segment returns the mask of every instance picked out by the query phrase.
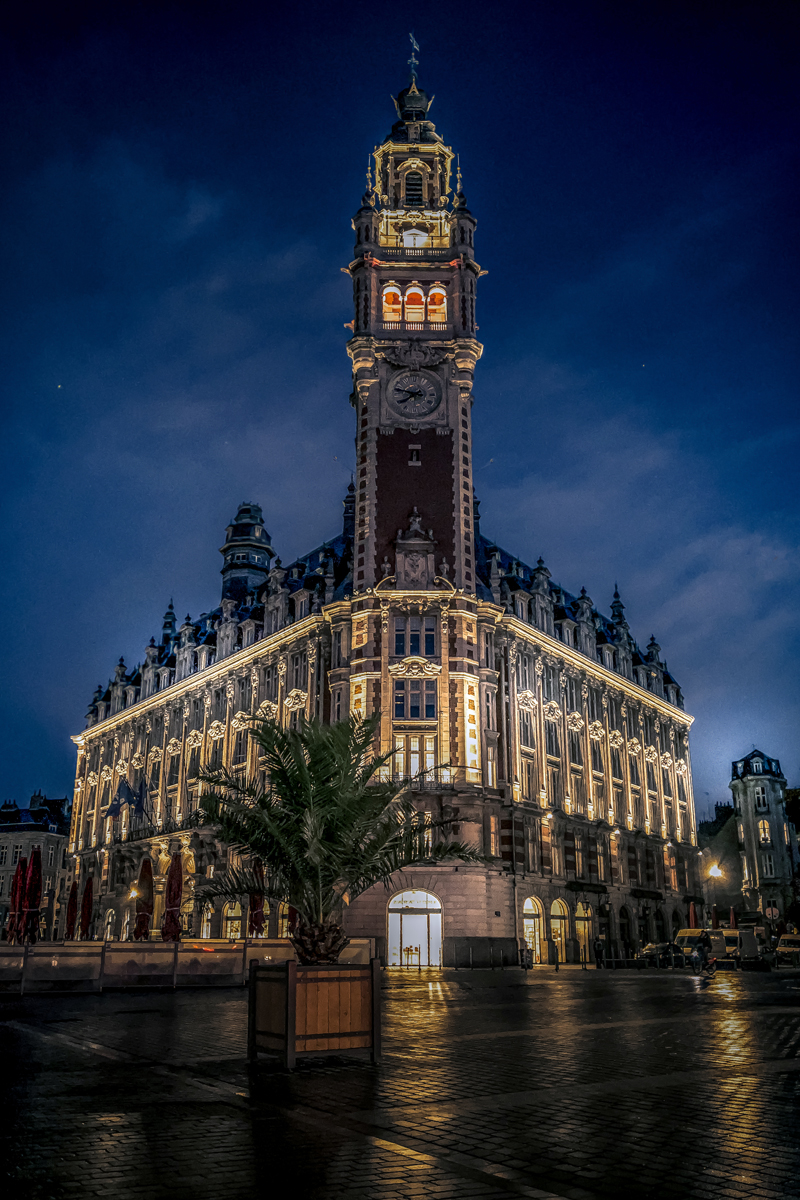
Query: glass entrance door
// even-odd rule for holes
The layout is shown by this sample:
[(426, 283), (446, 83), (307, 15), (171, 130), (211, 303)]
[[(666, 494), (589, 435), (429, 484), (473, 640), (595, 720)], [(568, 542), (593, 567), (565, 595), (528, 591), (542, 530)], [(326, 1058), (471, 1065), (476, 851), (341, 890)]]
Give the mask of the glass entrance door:
[(388, 914), (388, 965), (416, 968), (426, 966), (442, 966), (442, 913), (440, 901), (433, 894), (420, 890), (412, 889), (395, 895), (390, 902)]

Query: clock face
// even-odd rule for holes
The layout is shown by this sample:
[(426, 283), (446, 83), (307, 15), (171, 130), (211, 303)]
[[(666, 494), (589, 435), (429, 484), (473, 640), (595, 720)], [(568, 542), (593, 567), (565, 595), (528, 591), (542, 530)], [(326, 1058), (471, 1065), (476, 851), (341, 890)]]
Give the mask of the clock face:
[(402, 372), (394, 377), (389, 387), (388, 398), (393, 409), (402, 416), (417, 418), (432, 413), (438, 406), (441, 400), (437, 381), (434, 377), (424, 372), (412, 370)]

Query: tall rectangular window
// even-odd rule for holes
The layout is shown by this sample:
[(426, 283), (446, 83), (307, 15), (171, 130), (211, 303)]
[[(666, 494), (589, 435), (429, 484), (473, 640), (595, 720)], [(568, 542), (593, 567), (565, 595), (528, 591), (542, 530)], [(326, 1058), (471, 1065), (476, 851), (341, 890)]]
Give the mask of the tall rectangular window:
[(772, 854), (762, 854), (762, 867), (764, 875), (768, 877), (774, 875), (774, 860)]
[(578, 765), (583, 765), (583, 755), (581, 734), (572, 730), (569, 734), (569, 755), (571, 763)]
[(756, 786), (755, 791), (756, 809), (763, 811), (767, 810), (768, 805), (765, 786)]
[(0, 847), (0, 867), (5, 866), (7, 863), (8, 848), (5, 844)]
[(602, 743), (598, 741), (593, 740), (590, 742), (591, 750), (592, 768), (594, 772), (600, 773), (604, 773), (604, 765), (603, 758)]
[(14, 866), (18, 864), (22, 854), (22, 844), (16, 844), (13, 848), (12, 857), (12, 861), (11, 865)]
[(531, 712), (527, 709), (520, 709), (519, 722), (520, 720), (520, 741), (523, 746), (530, 748), (535, 746), (533, 721)]
[(333, 630), (332, 640), (331, 657), (331, 664), (333, 668), (338, 667), (342, 664), (342, 629)]
[(500, 857), (500, 821), (499, 817), (494, 815), (489, 817), (489, 855), (492, 857)]
[(638, 736), (638, 715), (635, 709), (628, 705), (626, 713), (626, 725), (628, 738), (632, 738)]
[(408, 680), (395, 680), (394, 689), (394, 713), (395, 719), (436, 719), (436, 708), (437, 684), (435, 680), (410, 679)]
[(558, 727), (554, 722), (546, 721), (545, 726), (546, 753), (554, 757), (558, 757), (560, 753), (558, 731)]
[(172, 786), (177, 785), (179, 778), (180, 754), (177, 753), (169, 756), (168, 763), (167, 786)]

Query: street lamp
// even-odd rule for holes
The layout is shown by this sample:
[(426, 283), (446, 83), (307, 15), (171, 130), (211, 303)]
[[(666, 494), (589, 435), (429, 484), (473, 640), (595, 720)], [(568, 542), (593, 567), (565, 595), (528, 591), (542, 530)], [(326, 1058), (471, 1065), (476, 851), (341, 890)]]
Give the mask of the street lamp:
[(723, 873), (718, 864), (712, 864), (708, 871), (708, 875), (711, 882), (712, 902), (712, 925), (713, 923), (713, 915), (716, 911), (716, 880), (722, 877)]

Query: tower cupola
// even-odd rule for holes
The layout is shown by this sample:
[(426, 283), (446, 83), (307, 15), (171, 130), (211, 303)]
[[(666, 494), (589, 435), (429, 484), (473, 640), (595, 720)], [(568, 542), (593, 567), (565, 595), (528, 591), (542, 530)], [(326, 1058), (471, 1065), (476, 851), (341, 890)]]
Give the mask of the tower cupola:
[(223, 577), (222, 598), (240, 601), (250, 592), (256, 593), (267, 581), (271, 559), (275, 556), (270, 537), (264, 526), (263, 514), (259, 505), (251, 502), (242, 502), (233, 520), (226, 530), (225, 542), (220, 552), (223, 556), (223, 566), (221, 572)]

